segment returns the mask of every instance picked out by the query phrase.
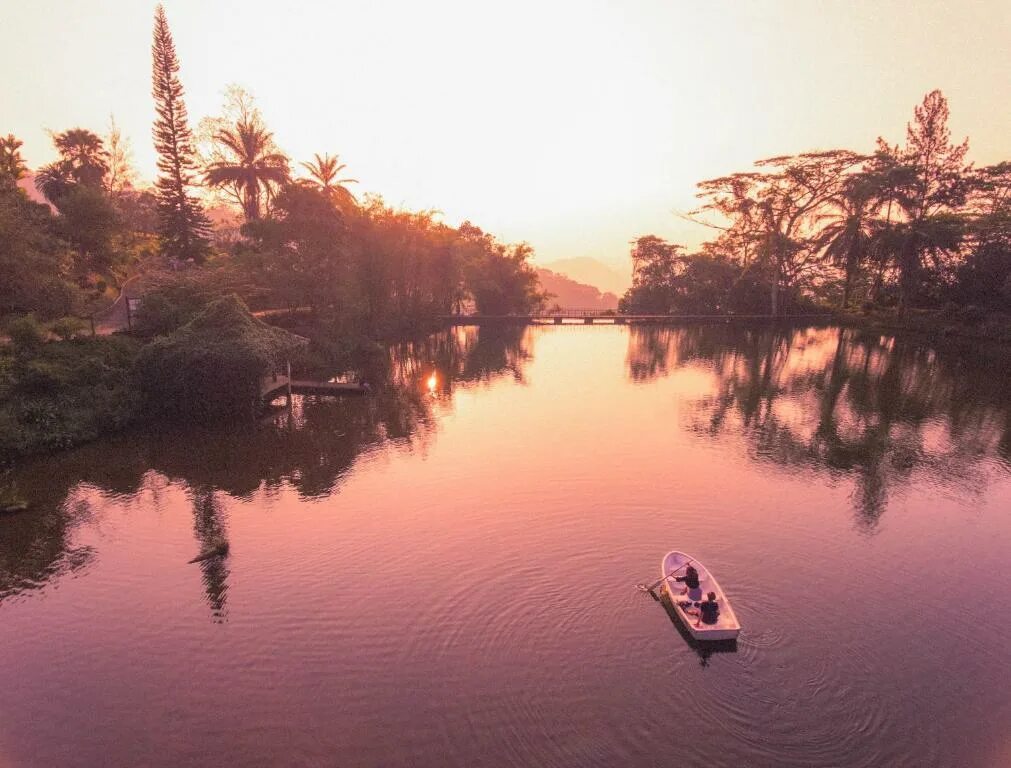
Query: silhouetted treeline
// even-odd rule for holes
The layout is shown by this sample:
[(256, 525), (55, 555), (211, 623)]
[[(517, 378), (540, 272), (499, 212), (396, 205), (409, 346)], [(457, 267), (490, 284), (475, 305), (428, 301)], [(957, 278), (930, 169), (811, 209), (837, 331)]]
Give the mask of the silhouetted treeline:
[(1011, 161), (980, 168), (967, 163), (968, 140), (953, 144), (948, 127), (948, 104), (940, 91), (932, 91), (917, 108), (903, 147), (880, 139), (872, 156), (845, 150), (820, 151), (759, 161), (752, 170), (701, 182), (698, 191), (704, 205), (689, 217), (704, 220), (719, 233), (694, 254), (654, 236), (640, 237), (633, 246), (634, 283), (621, 302), (625, 311), (668, 313), (786, 313), (821, 307), (893, 307), (899, 310), (946, 307), (972, 321), (982, 311), (1011, 311)]
[[(381, 332), (415, 326), (468, 304), (490, 313), (525, 312), (543, 301), (527, 245), (505, 245), (469, 222), (454, 228), (439, 221), (435, 213), (395, 210), (376, 198), (356, 200), (338, 157), (324, 154), (299, 164), (306, 177), (295, 178), (290, 158), (279, 148), (247, 92), (230, 88), (222, 116), (202, 120), (194, 131), (188, 123), (180, 65), (166, 17), (160, 5), (155, 14), (152, 85), (156, 110), (154, 133), (159, 173), (152, 190), (134, 188), (128, 146), (114, 127), (106, 137), (78, 127), (52, 136), (60, 159), (38, 171), (31, 180), (49, 205), (33, 202), (23, 186), (29, 175), (15, 136), (0, 139), (0, 267), (6, 275), (0, 286), (0, 316), (32, 313), (42, 319), (92, 313), (108, 304), (128, 275), (143, 274), (133, 293), (146, 295), (152, 283), (163, 289), (151, 312), (187, 314), (192, 307), (178, 306), (229, 289), (259, 307), (307, 307), (317, 314)], [(150, 329), (164, 324), (161, 316), (150, 319)]]

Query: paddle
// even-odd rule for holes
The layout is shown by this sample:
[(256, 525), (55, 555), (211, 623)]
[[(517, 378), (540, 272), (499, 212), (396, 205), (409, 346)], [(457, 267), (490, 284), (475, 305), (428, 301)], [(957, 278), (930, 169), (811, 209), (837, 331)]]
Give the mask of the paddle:
[(637, 586), (642, 590), (652, 593), (653, 589), (655, 588), (675, 574), (683, 568), (693, 562), (693, 560), (689, 559), (679, 567), (664, 576), (659, 580), (651, 585), (647, 586), (641, 584)]

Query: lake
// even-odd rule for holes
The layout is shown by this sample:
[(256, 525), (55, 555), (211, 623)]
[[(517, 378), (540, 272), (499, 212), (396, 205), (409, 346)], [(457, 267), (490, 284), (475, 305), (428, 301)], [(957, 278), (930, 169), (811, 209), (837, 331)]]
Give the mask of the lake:
[[(145, 429), (25, 464), (14, 474), (33, 510), (0, 521), (0, 766), (27, 766), (1007, 766), (1011, 764), (1011, 395), (1007, 357), (996, 350), (935, 347), (919, 340), (834, 328), (579, 326), (458, 329), (392, 348), (367, 372), (379, 392), (368, 398), (283, 400), (259, 423), (230, 427)], [(671, 548), (693, 553), (717, 575), (744, 627), (736, 645), (708, 650), (689, 643), (664, 606), (634, 586), (658, 579), (661, 557)], [(224, 540), (228, 555), (192, 564), (187, 561)]]

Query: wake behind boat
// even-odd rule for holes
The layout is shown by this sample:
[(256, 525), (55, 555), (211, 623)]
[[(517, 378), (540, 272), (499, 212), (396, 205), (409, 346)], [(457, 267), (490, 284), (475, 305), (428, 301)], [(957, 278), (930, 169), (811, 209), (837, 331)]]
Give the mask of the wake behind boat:
[[(674, 575), (662, 580), (676, 614), (692, 637), (699, 641), (716, 641), (736, 639), (741, 629), (740, 625), (729, 601), (717, 581), (703, 564), (683, 552), (673, 551), (665, 555), (661, 564), (661, 576)], [(701, 602), (709, 592), (715, 592), (719, 610), (715, 623), (700, 622), (698, 618)], [(682, 594), (683, 585), (675, 580), (675, 576), (683, 576), (689, 564), (695, 568), (699, 577), (699, 587)]]

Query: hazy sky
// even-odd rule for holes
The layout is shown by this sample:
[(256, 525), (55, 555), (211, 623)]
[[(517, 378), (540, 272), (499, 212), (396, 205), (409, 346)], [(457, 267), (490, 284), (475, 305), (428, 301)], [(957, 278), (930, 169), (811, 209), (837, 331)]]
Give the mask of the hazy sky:
[[(715, 0), (531, 1), (462, 0), (321, 2), (261, 0), (165, 0), (166, 13), (176, 42), (191, 120), (219, 112), (224, 88), (235, 82), (253, 93), (280, 146), (296, 161), (324, 151), (340, 154), (363, 191), (381, 192), (390, 204), (441, 210), (450, 224), (469, 219), (506, 240), (532, 242), (542, 261), (586, 255), (625, 265), (629, 239), (646, 232), (696, 244), (701, 233), (671, 213), (692, 207), (695, 181), (748, 167), (752, 160), (776, 154), (839, 146), (869, 151), (877, 134), (898, 142), (923, 93), (939, 86), (951, 101), (953, 133), (971, 138), (971, 156), (978, 164), (1011, 158), (1011, 2), (903, 0), (782, 1)], [(12, 132), (24, 141), (24, 154), (33, 167), (54, 157), (46, 131), (81, 126), (105, 133), (111, 113), (131, 142), (140, 174), (153, 177), (154, 154), (151, 142), (150, 47), (154, 4), (137, 0), (0, 0), (0, 133)]]

